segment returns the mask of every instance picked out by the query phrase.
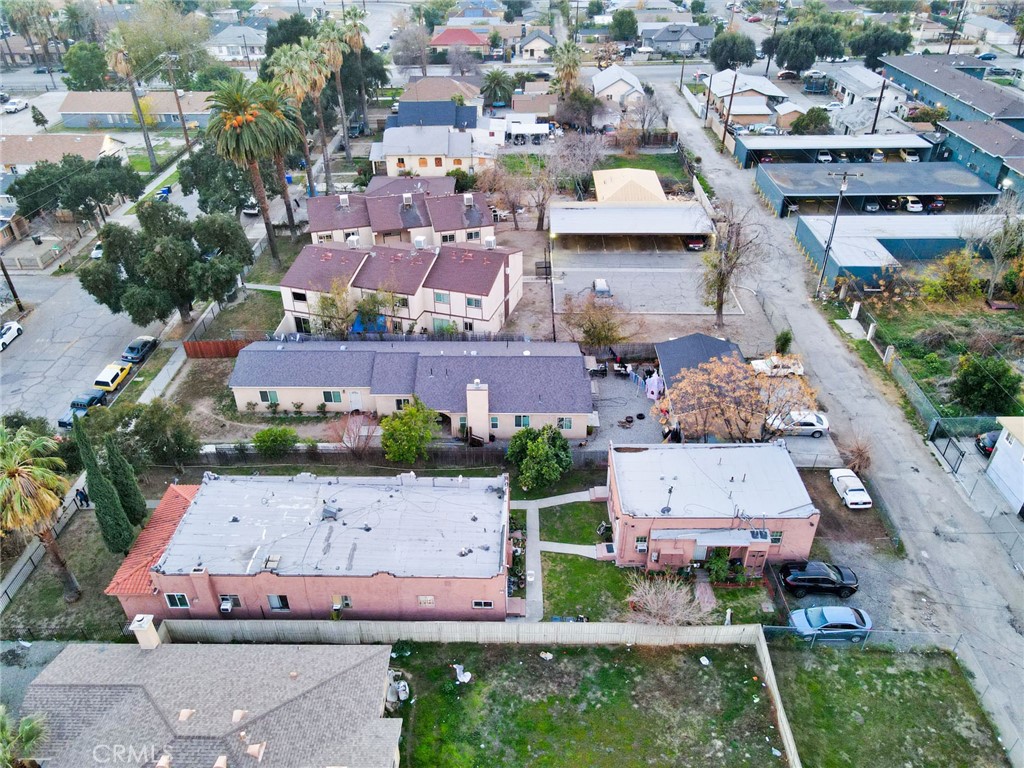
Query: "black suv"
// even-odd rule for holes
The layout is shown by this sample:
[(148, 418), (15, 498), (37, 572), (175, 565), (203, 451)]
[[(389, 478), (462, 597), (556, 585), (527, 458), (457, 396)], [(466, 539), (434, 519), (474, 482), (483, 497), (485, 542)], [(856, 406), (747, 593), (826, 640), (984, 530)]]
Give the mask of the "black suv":
[(97, 389), (93, 389), (80, 394), (73, 399), (67, 412), (58, 419), (58, 427), (65, 429), (72, 429), (73, 425), (74, 417), (84, 418), (87, 414), (88, 408), (96, 406), (105, 406), (107, 402), (107, 392)]
[(842, 598), (847, 598), (858, 590), (858, 580), (856, 574), (848, 569), (819, 561), (811, 561), (804, 563), (787, 563), (781, 567), (780, 572), (784, 585), (795, 597), (800, 598), (811, 592), (835, 594)]

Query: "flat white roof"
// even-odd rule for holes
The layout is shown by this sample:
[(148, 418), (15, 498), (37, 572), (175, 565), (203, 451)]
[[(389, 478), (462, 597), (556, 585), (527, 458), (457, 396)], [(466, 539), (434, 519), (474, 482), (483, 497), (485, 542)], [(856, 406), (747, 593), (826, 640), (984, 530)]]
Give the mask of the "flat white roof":
[(714, 231), (713, 224), (702, 206), (698, 202), (678, 201), (661, 204), (645, 203), (599, 203), (594, 201), (579, 203), (552, 203), (549, 210), (550, 232), (554, 235), (582, 234), (587, 235), (613, 235), (636, 234), (658, 235), (709, 234)]
[[(634, 517), (677, 518), (807, 518), (817, 513), (785, 446), (776, 443), (751, 444), (613, 445), (610, 450), (611, 466), (623, 512)], [(671, 510), (666, 514), (661, 511), (666, 506)]]
[[(393, 477), (318, 477), (307, 473), (293, 477), (221, 476), (208, 472), (198, 493), (179, 524), (155, 570), (167, 574), (187, 574), (199, 566), (216, 575), (252, 575), (263, 571), (269, 558), (278, 558), (277, 575), (368, 576), (384, 572), (400, 577), (445, 577), (490, 578), (502, 572), (506, 531), (507, 475), (490, 478), (419, 478), (410, 473)], [(336, 520), (324, 519), (325, 504), (337, 509)]]
[(926, 149), (934, 146), (918, 134), (899, 134), (852, 136), (844, 135), (827, 135), (743, 136), (738, 138), (746, 148), (754, 150), (804, 150), (827, 149), (898, 149), (903, 148)]

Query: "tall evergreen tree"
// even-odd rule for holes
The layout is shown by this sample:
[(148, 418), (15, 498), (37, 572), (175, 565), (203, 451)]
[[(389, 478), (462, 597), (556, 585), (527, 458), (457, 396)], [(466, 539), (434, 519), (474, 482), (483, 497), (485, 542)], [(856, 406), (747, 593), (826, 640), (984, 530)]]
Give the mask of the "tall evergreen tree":
[(134, 469), (121, 452), (112, 434), (108, 433), (105, 438), (107, 472), (114, 487), (128, 521), (134, 526), (140, 526), (144, 521), (147, 514), (147, 505), (139, 486)]
[(134, 533), (122, 506), (116, 490), (110, 481), (101, 471), (94, 450), (86, 436), (80, 420), (76, 417), (73, 429), (86, 471), (86, 483), (90, 498), (94, 505), (96, 517), (104, 543), (110, 552), (124, 554), (128, 552), (134, 539)]

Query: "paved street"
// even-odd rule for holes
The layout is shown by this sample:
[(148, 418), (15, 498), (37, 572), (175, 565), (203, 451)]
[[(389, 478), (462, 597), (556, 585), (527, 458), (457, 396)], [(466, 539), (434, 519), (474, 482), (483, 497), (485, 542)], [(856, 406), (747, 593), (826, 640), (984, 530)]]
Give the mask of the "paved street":
[(879, 395), (870, 374), (809, 301), (806, 262), (793, 245), (790, 221), (776, 218), (764, 209), (751, 187), (751, 173), (738, 172), (731, 159), (715, 152), (692, 112), (668, 84), (657, 86), (669, 109), (671, 126), (680, 133), (680, 140), (703, 158), (704, 173), (713, 180), (718, 197), (752, 210), (758, 221), (767, 226), (777, 247), (769, 265), (747, 282), (763, 295), (773, 310), (778, 328), (786, 325), (794, 331), (796, 351), (804, 355), (805, 367), (838, 432), (865, 437), (871, 443), (873, 460), (871, 476), (879, 495), (900, 527), (916, 581), (895, 583), (890, 601), (906, 613), (916, 610), (921, 628), (964, 634), (958, 653), (975, 678), (974, 682), (1007, 747), (1015, 745), (1014, 764), (1024, 765), (1024, 696), (1024, 594), (1019, 577), (1002, 548), (992, 540), (981, 515), (969, 506), (907, 421), (898, 405)]

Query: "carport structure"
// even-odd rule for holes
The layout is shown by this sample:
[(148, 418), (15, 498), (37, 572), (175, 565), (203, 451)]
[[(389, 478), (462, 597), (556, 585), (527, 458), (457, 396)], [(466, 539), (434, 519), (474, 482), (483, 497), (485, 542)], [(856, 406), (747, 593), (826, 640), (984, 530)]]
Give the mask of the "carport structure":
[[(825, 164), (771, 164), (758, 166), (754, 181), (760, 193), (779, 216), (788, 216), (796, 205), (802, 213), (828, 213), (834, 210), (839, 194), (840, 180), (833, 175), (845, 171), (863, 176), (849, 176), (847, 191), (843, 194), (844, 210), (860, 212), (868, 199), (888, 199), (903, 196), (944, 197), (947, 204), (961, 204), (970, 209), (998, 198), (999, 190), (960, 166), (950, 163), (911, 163)], [(904, 216), (926, 216), (922, 212)]]
[(697, 201), (667, 201), (663, 203), (637, 202), (610, 203), (592, 201), (588, 202), (556, 202), (551, 204), (549, 212), (549, 224), (552, 247), (583, 252), (686, 251), (686, 238), (702, 237), (709, 247), (713, 247), (715, 228), (704, 207)]
[(917, 134), (889, 134), (885, 135), (794, 135), (776, 136), (744, 135), (736, 136), (734, 153), (742, 168), (748, 168), (759, 163), (765, 155), (772, 155), (774, 163), (803, 163), (814, 162), (819, 151), (826, 150), (836, 156), (841, 152), (847, 152), (852, 161), (858, 158), (866, 159), (873, 150), (880, 149), (893, 160), (898, 160), (900, 149), (914, 149), (922, 161), (930, 161), (935, 144)]

